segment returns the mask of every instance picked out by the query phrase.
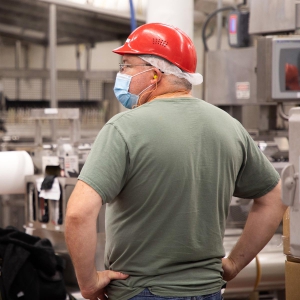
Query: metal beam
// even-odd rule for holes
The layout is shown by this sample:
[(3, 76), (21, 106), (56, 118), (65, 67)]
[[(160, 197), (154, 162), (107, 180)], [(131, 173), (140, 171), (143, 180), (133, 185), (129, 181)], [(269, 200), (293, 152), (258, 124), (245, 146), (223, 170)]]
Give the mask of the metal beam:
[(26, 29), (30, 29), (34, 31), (41, 31), (45, 32), (47, 27), (47, 22), (48, 18), (43, 18), (32, 13), (31, 14), (27, 12), (26, 13), (22, 13), (16, 12), (13, 10), (6, 10), (0, 9), (1, 21), (1, 23), (18, 26), (23, 28)]
[[(46, 71), (47, 69), (47, 59), (48, 49), (45, 45), (43, 48), (43, 71)], [(44, 100), (46, 99), (46, 88), (47, 82), (46, 78), (42, 78), (42, 84), (41, 95), (41, 99)]]
[(56, 9), (56, 5), (52, 3), (49, 7), (49, 44), (50, 50), (49, 48), (50, 70), (50, 101), (52, 109), (57, 107), (57, 93), (56, 89), (57, 85), (57, 75), (56, 60), (57, 36)]
[[(2, 40), (5, 39), (6, 39), (3, 43), (3, 44), (7, 45), (13, 45), (15, 40), (19, 40), (25, 43), (31, 43), (39, 45), (43, 45), (47, 44), (47, 40), (45, 40), (37, 39), (22, 35), (21, 36), (17, 34), (12, 34), (4, 32), (0, 29), (0, 36)], [(64, 44), (71, 44), (69, 43), (61, 43)], [(8, 41), (10, 40), (13, 40), (13, 42)]]
[[(97, 42), (103, 42), (114, 41), (119, 40), (119, 39), (113, 36), (112, 36), (109, 38), (100, 37), (100, 35), (96, 40), (95, 38), (89, 39), (81, 37), (70, 37), (66, 36), (64, 37), (58, 37), (57, 39), (57, 43), (58, 45), (62, 45), (87, 44), (94, 44)], [(128, 35), (123, 39), (125, 40)]]
[[(99, 80), (107, 82), (114, 82), (117, 71), (89, 71), (57, 70), (57, 79), (63, 79), (78, 80), (78, 78), (85, 80)], [(43, 79), (50, 79), (50, 71), (41, 69), (27, 69), (29, 70), (21, 69), (17, 70), (9, 68), (5, 69), (0, 69), (0, 78), (14, 79), (18, 78), (23, 79), (36, 79), (34, 78)]]
[[(0, 36), (2, 36), (24, 41), (45, 45), (47, 43), (49, 35), (48, 29), (49, 21), (49, 6), (56, 4), (57, 34), (57, 44), (88, 43), (125, 39), (130, 34), (130, 15), (126, 13), (103, 9), (98, 8), (91, 5), (82, 5), (63, 0), (50, 1), (44, 0), (35, 1), (31, 0), (16, 0), (0, 1)], [(138, 20), (138, 25), (141, 25), (146, 21), (142, 18)]]
[(0, 15), (0, 35), (7, 36), (5, 37), (15, 38), (21, 40), (26, 40), (39, 43), (44, 43), (47, 41), (46, 34), (43, 32), (30, 30), (17, 26), (5, 24), (1, 23), (5, 20), (3, 20)]
[[(91, 45), (86, 45), (85, 49), (86, 53), (86, 71), (90, 71), (91, 65), (91, 47), (92, 49)], [(85, 81), (85, 99), (88, 100), (89, 98), (89, 94), (90, 82), (87, 78)]]
[[(74, 2), (63, 0), (40, 0), (40, 2), (44, 2), (52, 4), (55, 4), (59, 6), (71, 8), (83, 11), (86, 11), (98, 14), (101, 18), (109, 21), (110, 20), (114, 20), (117, 18), (120, 23), (124, 23), (128, 24), (130, 20), (130, 13), (128, 12), (117, 12), (112, 10), (102, 9), (91, 5), (83, 4), (79, 4)], [(143, 23), (145, 22), (145, 18), (141, 16), (136, 16), (136, 20)]]
[[(76, 10), (72, 9), (67, 9), (64, 7), (59, 7), (58, 12), (58, 23), (62, 22), (64, 24), (75, 24), (78, 26), (86, 27), (90, 30), (99, 32), (99, 30), (112, 34), (121, 33), (126, 33), (130, 32), (130, 20), (128, 19), (126, 23), (123, 24), (123, 20), (118, 17), (111, 19), (107, 19), (106, 17), (92, 13), (89, 13), (85, 11)], [(77, 20), (74, 22), (74, 17)], [(139, 23), (142, 24), (144, 23)]]
[[(17, 39), (15, 46), (15, 68), (17, 72), (20, 68), (20, 64), (22, 51), (22, 46), (20, 41), (18, 40)], [(20, 79), (18, 78), (17, 77), (15, 82), (16, 86), (16, 99), (20, 99)]]

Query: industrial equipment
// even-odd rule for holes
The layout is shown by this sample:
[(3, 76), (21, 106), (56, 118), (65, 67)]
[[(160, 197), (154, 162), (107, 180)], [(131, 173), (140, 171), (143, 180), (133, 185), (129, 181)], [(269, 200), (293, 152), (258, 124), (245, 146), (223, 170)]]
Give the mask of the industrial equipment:
[[(81, 300), (72, 264), (64, 240), (64, 219), (67, 202), (76, 182), (71, 175), (80, 171), (97, 133), (108, 119), (120, 110), (112, 91), (116, 71), (94, 71), (90, 69), (90, 51), (95, 42), (127, 38), (129, 31), (129, 19), (119, 14), (106, 15), (103, 11), (90, 8), (83, 11), (76, 4), (69, 5), (63, 0), (26, 1), (14, 0), (0, 4), (0, 10), (5, 10), (9, 25), (0, 23), (0, 36), (18, 39), (25, 43), (32, 42), (45, 47), (44, 56), (40, 69), (21, 68), (18, 62), (14, 68), (0, 69), (1, 86), (0, 113), (0, 156), (6, 151), (27, 150), (34, 165), (34, 172), (22, 176), (24, 194), (0, 195), (0, 226), (13, 225), (20, 228), (24, 225), (27, 233), (47, 238), (51, 241), (57, 253), (66, 259), (65, 280), (71, 292)], [(225, 110), (241, 121), (252, 135), (260, 148), (270, 160), (279, 173), (287, 166), (284, 181), (287, 193), (284, 199), (291, 207), (291, 244), (288, 256), (299, 257), (298, 210), (297, 198), (298, 194), (298, 164), (297, 125), (298, 111), (293, 111), (290, 120), (290, 150), (277, 140), (288, 137), (287, 124), (278, 117), (278, 113), (284, 114), (281, 109), (299, 102), (300, 96), (298, 73), (300, 67), (299, 50), (300, 37), (295, 32), (299, 26), (300, 5), (295, 0), (252, 0), (248, 10), (230, 8), (229, 21), (229, 44), (233, 49), (206, 51), (205, 94), (205, 100)], [(224, 299), (247, 299), (251, 293), (258, 299), (284, 299), (285, 280), (284, 273), (285, 256), (282, 249), (282, 225), (271, 240), (258, 256), (226, 287)], [(53, 62), (55, 43), (60, 44), (86, 43), (86, 70), (57, 70)], [(225, 252), (229, 253), (239, 237), (252, 204), (251, 200), (232, 198), (224, 241)], [(103, 270), (105, 236), (104, 219), (105, 205), (101, 210), (98, 221), (97, 269)], [(56, 175), (56, 192), (52, 195), (42, 193), (41, 185), (45, 177)], [(66, 172), (66, 156), (59, 154), (58, 149), (69, 151), (68, 160), (73, 155), (74, 168)], [(46, 67), (46, 45), (50, 45), (50, 69)], [(16, 63), (21, 56), (21, 45), (16, 42)], [(16, 12), (21, 6), (26, 12), (16, 21)], [(34, 11), (39, 11), (40, 18), (34, 18)], [(15, 22), (21, 27), (7, 27)], [(79, 65), (79, 48), (77, 48), (77, 65)], [(145, 21), (138, 19), (138, 26)], [(289, 235), (284, 234), (286, 244)], [(58, 33), (55, 41), (55, 27)], [(27, 21), (29, 26), (22, 27)], [(249, 24), (249, 33), (245, 29)]]
[[(66, 263), (66, 267), (64, 273), (64, 279), (67, 286), (70, 290), (75, 293), (79, 291), (73, 267), (66, 245), (64, 237), (64, 219), (67, 203), (70, 196), (77, 181), (77, 178), (57, 177), (57, 181), (59, 188), (59, 197), (55, 199), (53, 192), (47, 195), (43, 195), (39, 185), (46, 175), (34, 175), (32, 176), (26, 176), (25, 180), (26, 184), (25, 207), (25, 227), (28, 234), (34, 235), (43, 238), (48, 238), (51, 242), (57, 254), (63, 257)], [(105, 208), (103, 208), (99, 214), (97, 228), (98, 236), (97, 247), (96, 266), (98, 270), (104, 270), (104, 255), (105, 237), (104, 220)]]
[(286, 255), (286, 292), (287, 300), (295, 300), (300, 298), (300, 291), (298, 283), (297, 285), (297, 280), (300, 270), (300, 240), (299, 227), (300, 229), (299, 216), (299, 168), (300, 146), (299, 141), (300, 119), (300, 107), (290, 109), (289, 120), (289, 141), (290, 145), (289, 154), (289, 163), (282, 172), (282, 202), (290, 207), (289, 208), (285, 216), (284, 221), (285, 228), (284, 233), (284, 252)]
[[(21, 173), (14, 174), (14, 179), (7, 177), (8, 165), (1, 165), (0, 174), (7, 179), (0, 184), (0, 226), (5, 227), (9, 225), (14, 226), (21, 230), (25, 227), (27, 233), (47, 238), (52, 242), (56, 252), (66, 260), (65, 281), (76, 300), (81, 298), (72, 265), (64, 240), (64, 220), (66, 205), (76, 181), (76, 177), (86, 159), (92, 143), (102, 126), (114, 115), (119, 112), (119, 106), (112, 89), (117, 71), (117, 63), (116, 70), (97, 70), (91, 68), (91, 50), (96, 43), (126, 38), (130, 32), (130, 18), (129, 14), (95, 8), (90, 5), (81, 5), (67, 1), (35, 1), (14, 0), (0, 4), (0, 13), (6, 16), (0, 21), (0, 30), (1, 46), (13, 47), (14, 61), (12, 65), (6, 64), (0, 68), (0, 158), (6, 153), (12, 154), (22, 151), (27, 154), (32, 165), (32, 172), (27, 174)], [(61, 45), (76, 45), (75, 69), (56, 69), (56, 58), (57, 48)], [(96, 265), (99, 270), (103, 269), (103, 258), (105, 240), (104, 233), (104, 209), (101, 210), (98, 229), (99, 233)], [(53, 183), (54, 193), (50, 194), (42, 189), (44, 179), (56, 176)], [(30, 65), (29, 46), (36, 47), (41, 56), (34, 57), (34, 66)], [(15, 178), (19, 179), (22, 189), (21, 195), (14, 187)], [(143, 20), (137, 14), (136, 19), (138, 25), (144, 24)], [(82, 51), (85, 56), (85, 65), (81, 67)], [(12, 186), (11, 193), (7, 194), (8, 180)]]
[(231, 31), (234, 33), (236, 18), (232, 8), (228, 18), (229, 44), (232, 48), (223, 50), (219, 49), (206, 52), (205, 81), (205, 100), (225, 110), (238, 119), (249, 130), (256, 130), (265, 137), (266, 132), (269, 141), (276, 135), (287, 136), (287, 125), (277, 116), (282, 115), (286, 121), (287, 117), (283, 110), (295, 105), (300, 98), (299, 87), (298, 63), (299, 49), (299, 36), (297, 32), (300, 16), (299, 3), (293, 0), (285, 1), (263, 1), (251, 0), (247, 6), (250, 14), (249, 25), (250, 42), (249, 47), (236, 48), (236, 44), (232, 44)]
[[(229, 283), (228, 293), (236, 288), (243, 286), (247, 291), (247, 284), (251, 282), (251, 267), (257, 270), (262, 266), (261, 261), (265, 262), (270, 259), (269, 263), (263, 267), (268, 274), (269, 270), (275, 277), (270, 276), (270, 282), (277, 282), (277, 286), (255, 285), (254, 289), (257, 293), (255, 299), (260, 299), (260, 293), (264, 290), (279, 292), (274, 299), (296, 300), (300, 298), (300, 291), (292, 276), (300, 276), (299, 204), (297, 200), (299, 191), (298, 181), (299, 155), (298, 135), (300, 131), (299, 108), (293, 108), (299, 106), (300, 102), (300, 38), (299, 34), (300, 22), (300, 6), (299, 1), (291, 0), (286, 1), (276, 0), (261, 1), (257, 0), (249, 0), (242, 3), (249, 12), (249, 26), (250, 42), (248, 47), (238, 48), (236, 22), (238, 18), (231, 6), (226, 8), (231, 12), (227, 15), (229, 37), (228, 48), (209, 51), (204, 40), (205, 55), (204, 92), (204, 99), (226, 111), (241, 122), (246, 128), (282, 177), (283, 187), (283, 202), (291, 207), (284, 220), (284, 228), (280, 227), (268, 246), (273, 245), (272, 253), (268, 252), (264, 258), (260, 260), (260, 256), (264, 253), (265, 249), (258, 255), (256, 263), (252, 262), (240, 275), (248, 276), (246, 280), (234, 286), (241, 278)], [(228, 222), (229, 228), (237, 230), (250, 204), (246, 199), (233, 199), (231, 204)], [(283, 264), (286, 259), (286, 278), (290, 279), (286, 284), (287, 291), (286, 296), (282, 292), (284, 288)], [(237, 294), (226, 296), (240, 299)], [(224, 240), (225, 249), (228, 238), (228, 233)], [(292, 108), (289, 116), (285, 112)], [(227, 9), (223, 7), (218, 13)], [(285, 236), (281, 243), (281, 235)], [(277, 246), (273, 243), (277, 238)]]
[(249, 11), (247, 10), (236, 10), (231, 12), (230, 11), (228, 24), (229, 34), (229, 45), (232, 47), (245, 47), (249, 46), (250, 38), (248, 30), (249, 18)]

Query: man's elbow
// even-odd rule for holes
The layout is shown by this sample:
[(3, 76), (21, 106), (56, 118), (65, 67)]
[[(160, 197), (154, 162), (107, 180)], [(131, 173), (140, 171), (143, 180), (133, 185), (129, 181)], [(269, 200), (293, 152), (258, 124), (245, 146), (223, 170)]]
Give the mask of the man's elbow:
[(71, 196), (67, 204), (66, 215), (65, 220), (73, 223), (82, 222), (82, 221), (86, 216), (86, 212), (80, 201), (79, 202), (77, 198), (73, 198), (71, 194)]
[(65, 219), (66, 225), (71, 224), (79, 224), (83, 222), (85, 216), (84, 216), (80, 210), (73, 210), (67, 209), (66, 215)]

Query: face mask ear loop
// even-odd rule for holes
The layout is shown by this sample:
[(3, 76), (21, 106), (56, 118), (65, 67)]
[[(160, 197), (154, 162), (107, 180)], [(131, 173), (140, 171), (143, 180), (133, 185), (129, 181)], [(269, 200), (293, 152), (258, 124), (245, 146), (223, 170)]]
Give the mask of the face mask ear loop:
[[(139, 98), (138, 101), (137, 106), (139, 106), (145, 103), (141, 103), (142, 96), (143, 97), (146, 95), (146, 94), (154, 92), (157, 88), (158, 84), (156, 80), (155, 87), (156, 88), (150, 91), (147, 91), (146, 93), (142, 95), (141, 94), (147, 89), (147, 88), (139, 94), (141, 95)], [(151, 99), (147, 102), (149, 102), (153, 99)], [(148, 89), (150, 87), (149, 85)]]
[(136, 76), (144, 73), (155, 69), (156, 68), (150, 68), (152, 69), (148, 69), (140, 72), (136, 74), (131, 76), (131, 77), (135, 77)]

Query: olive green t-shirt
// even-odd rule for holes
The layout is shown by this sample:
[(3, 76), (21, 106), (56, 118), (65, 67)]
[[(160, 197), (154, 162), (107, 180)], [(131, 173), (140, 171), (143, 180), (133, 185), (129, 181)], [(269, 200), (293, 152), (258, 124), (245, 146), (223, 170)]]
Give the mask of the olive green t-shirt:
[(146, 287), (154, 294), (162, 296), (190, 296), (210, 294), (219, 291), (223, 284), (221, 259), (224, 255), (223, 240), (226, 220), (229, 206), (232, 196), (251, 199), (262, 196), (274, 188), (280, 179), (278, 174), (239, 122), (220, 109), (204, 101), (194, 98), (185, 97), (173, 99), (158, 99), (134, 109), (114, 116), (100, 131), (79, 177), (99, 193), (106, 207), (106, 237), (105, 268), (131, 275), (125, 280), (113, 280), (108, 287), (109, 300), (126, 300), (138, 294)]

